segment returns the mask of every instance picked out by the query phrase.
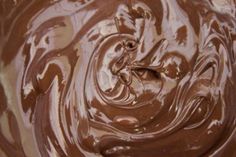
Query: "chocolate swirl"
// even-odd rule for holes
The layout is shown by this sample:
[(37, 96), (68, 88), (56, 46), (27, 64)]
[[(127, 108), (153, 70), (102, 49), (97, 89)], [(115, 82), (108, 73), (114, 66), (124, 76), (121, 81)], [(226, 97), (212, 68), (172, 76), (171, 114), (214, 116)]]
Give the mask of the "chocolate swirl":
[(88, 0), (34, 1), (28, 2), (24, 0), (14, 3), (10, 1), (1, 2), (2, 14), (1, 18), (0, 93), (1, 104), (0, 109), (0, 156), (41, 156), (45, 157), (86, 156), (146, 156), (150, 157), (163, 156), (224, 156), (233, 157), (234, 150), (229, 148), (235, 145), (235, 133), (236, 114), (235, 97), (236, 69), (235, 65), (236, 39), (235, 1), (226, 1), (220, 5), (217, 0), (183, 1), (185, 0), (169, 1), (162, 0), (134, 1), (112, 0), (107, 1), (99, 0)]

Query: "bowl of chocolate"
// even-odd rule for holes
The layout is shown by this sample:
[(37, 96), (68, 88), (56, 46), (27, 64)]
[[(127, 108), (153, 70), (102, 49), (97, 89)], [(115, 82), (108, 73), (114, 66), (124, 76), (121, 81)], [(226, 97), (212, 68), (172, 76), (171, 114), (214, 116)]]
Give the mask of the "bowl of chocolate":
[(0, 6), (0, 157), (236, 157), (236, 37), (236, 0), (31, 0), (1, 0)]

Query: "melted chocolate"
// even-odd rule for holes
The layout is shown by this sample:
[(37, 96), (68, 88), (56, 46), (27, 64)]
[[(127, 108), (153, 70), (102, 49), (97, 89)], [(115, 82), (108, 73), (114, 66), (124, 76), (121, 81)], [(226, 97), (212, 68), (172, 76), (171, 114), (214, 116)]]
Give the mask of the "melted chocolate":
[(236, 16), (235, 1), (225, 0), (179, 0), (173, 1), (157, 0), (33, 0), (2, 0), (0, 4), (0, 121), (0, 157), (91, 157), (95, 156), (114, 157), (174, 157), (182, 157), (186, 156), (197, 157), (213, 156), (228, 157), (236, 157), (236, 129), (236, 63), (235, 59), (236, 49)]

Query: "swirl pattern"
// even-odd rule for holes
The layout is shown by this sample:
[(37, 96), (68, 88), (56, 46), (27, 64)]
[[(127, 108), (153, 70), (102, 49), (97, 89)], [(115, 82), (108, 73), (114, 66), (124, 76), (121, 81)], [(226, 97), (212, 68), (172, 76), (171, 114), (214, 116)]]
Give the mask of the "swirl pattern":
[(235, 60), (236, 46), (236, 5), (234, 1), (222, 4), (215, 0), (186, 1), (144, 0), (66, 0), (54, 1), (50, 0), (34, 1), (19, 0), (2, 2), (1, 30), (0, 77), (0, 97), (1, 101), (0, 110), (0, 155), (4, 157), (20, 156), (64, 157), (121, 156), (150, 157), (163, 156), (167, 157), (178, 156), (212, 156), (217, 155), (230, 157), (236, 151), (229, 149), (236, 144), (235, 136), (236, 114), (235, 98), (236, 68)]

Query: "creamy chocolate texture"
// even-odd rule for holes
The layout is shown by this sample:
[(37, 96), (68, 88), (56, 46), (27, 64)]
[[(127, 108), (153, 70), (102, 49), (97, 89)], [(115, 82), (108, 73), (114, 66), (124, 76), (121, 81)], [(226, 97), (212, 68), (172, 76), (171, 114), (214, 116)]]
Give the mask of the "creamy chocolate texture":
[(235, 0), (0, 0), (0, 7), (0, 157), (151, 157), (236, 157), (236, 4)]

